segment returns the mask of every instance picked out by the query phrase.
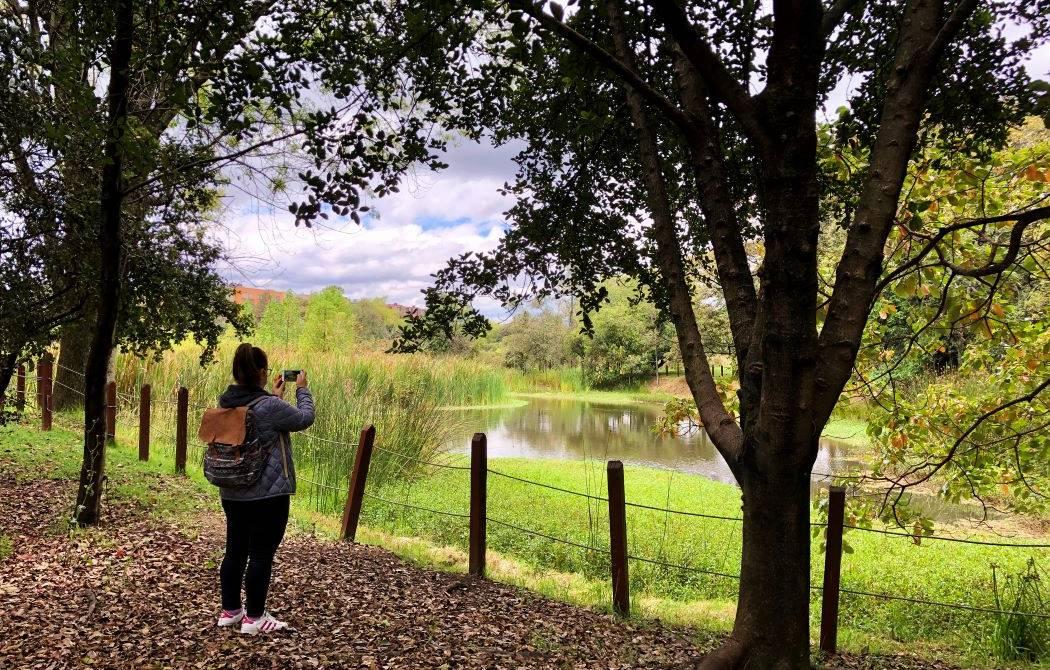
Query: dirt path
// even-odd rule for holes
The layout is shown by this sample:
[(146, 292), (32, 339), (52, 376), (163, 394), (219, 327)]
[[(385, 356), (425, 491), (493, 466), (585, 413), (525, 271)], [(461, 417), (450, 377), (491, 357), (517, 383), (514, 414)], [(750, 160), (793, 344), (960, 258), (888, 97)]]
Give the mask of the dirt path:
[[(319, 540), (303, 535), (290, 536), (279, 552), (270, 607), (299, 630), (293, 635), (253, 638), (213, 627), (217, 606), (217, 562), (222, 558), (221, 521), (216, 511), (204, 512), (192, 526), (154, 519), (140, 502), (109, 502), (103, 528), (69, 534), (61, 527), (73, 490), (71, 482), (40, 481), (18, 484), (0, 473), (0, 530), (12, 540), (12, 553), (0, 563), (0, 667), (5, 668), (554, 668), (688, 668), (717, 641), (710, 636), (683, 633), (654, 624), (616, 621), (613, 617), (546, 599), (512, 587), (418, 568), (381, 549)], [(946, 668), (905, 658), (846, 657), (832, 667), (869, 668)], [(172, 486), (170, 478), (158, 479), (157, 486)]]

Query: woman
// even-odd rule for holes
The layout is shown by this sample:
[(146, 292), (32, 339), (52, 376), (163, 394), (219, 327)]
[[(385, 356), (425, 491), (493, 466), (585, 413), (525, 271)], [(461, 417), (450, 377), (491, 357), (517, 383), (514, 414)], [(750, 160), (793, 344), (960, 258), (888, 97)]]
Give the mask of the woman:
[[(226, 519), (226, 552), (220, 568), (222, 611), (218, 621), (220, 628), (240, 624), (240, 632), (250, 634), (266, 633), (287, 628), (287, 624), (275, 618), (265, 610), (265, 605), (274, 556), (283, 537), (288, 519), (290, 496), (295, 493), (296, 483), (289, 432), (303, 430), (314, 422), (314, 403), (309, 391), (305, 372), (300, 372), (296, 380), (296, 407), (284, 401), (285, 382), (280, 374), (273, 379), (273, 395), (264, 390), (268, 373), (268, 358), (263, 350), (244, 342), (236, 350), (231, 368), (235, 382), (219, 398), (219, 407), (230, 408), (252, 404), (255, 430), (259, 439), (272, 444), (268, 462), (259, 480), (248, 488), (219, 488)], [(245, 593), (244, 608), (241, 602), (242, 580)]]

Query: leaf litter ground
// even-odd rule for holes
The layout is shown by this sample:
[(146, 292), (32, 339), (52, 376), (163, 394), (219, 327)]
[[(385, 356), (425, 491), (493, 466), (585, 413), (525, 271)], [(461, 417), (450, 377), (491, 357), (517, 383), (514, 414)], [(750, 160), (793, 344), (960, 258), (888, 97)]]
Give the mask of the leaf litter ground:
[[(719, 641), (715, 634), (673, 629), (652, 622), (621, 621), (609, 615), (546, 599), (517, 588), (416, 567), (379, 548), (328, 541), (303, 534), (290, 534), (279, 551), (269, 607), (298, 630), (292, 634), (253, 638), (215, 627), (218, 585), (217, 565), (222, 555), (222, 518), (212, 498), (187, 491), (178, 478), (149, 475), (151, 488), (198, 496), (205, 510), (190, 521), (156, 517), (140, 500), (107, 499), (104, 524), (97, 529), (69, 533), (64, 525), (75, 484), (67, 481), (16, 479), (12, 463), (0, 457), (0, 531), (10, 539), (10, 554), (0, 560), (0, 668), (427, 668), (689, 668)], [(842, 656), (825, 667), (936, 669), (952, 667), (909, 657)]]

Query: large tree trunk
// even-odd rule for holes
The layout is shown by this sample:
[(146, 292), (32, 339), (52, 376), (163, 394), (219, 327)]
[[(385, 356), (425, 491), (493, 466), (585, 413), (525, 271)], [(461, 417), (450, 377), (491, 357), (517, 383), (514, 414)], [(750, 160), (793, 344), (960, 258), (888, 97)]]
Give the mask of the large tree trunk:
[[(637, 137), (662, 282), (668, 292), (671, 318), (675, 326), (689, 385), (707, 433), (722, 453), (742, 488), (744, 515), (740, 590), (734, 629), (729, 641), (702, 661), (702, 668), (725, 669), (802, 670), (809, 667), (810, 490), (808, 473), (816, 452), (809, 402), (816, 337), (814, 312), (816, 283), (806, 273), (815, 266), (816, 197), (815, 180), (808, 173), (786, 185), (774, 180), (767, 192), (767, 216), (777, 220), (767, 238), (772, 244), (771, 256), (795, 254), (781, 277), (772, 271), (764, 274), (761, 312), (756, 316), (743, 299), (737, 311), (746, 322), (733, 336), (750, 360), (757, 360), (750, 386), (754, 391), (743, 395), (741, 411), (749, 416), (743, 423), (751, 428), (743, 433), (722, 404), (716, 390), (695, 316), (653, 126), (640, 93), (627, 85), (626, 96)], [(618, 3), (610, 2), (607, 6), (617, 56), (633, 70), (634, 60)], [(784, 318), (784, 327), (771, 334), (761, 331), (762, 311)], [(692, 143), (695, 151), (712, 140), (699, 127)], [(735, 226), (728, 218), (722, 225)]]
[(786, 479), (746, 476), (743, 482), (743, 547), (741, 563), (741, 578), (735, 623), (730, 641), (703, 660), (704, 669), (757, 668), (772, 670), (794, 670), (809, 668), (810, 485), (808, 475), (803, 474)]
[[(93, 336), (93, 327), (96, 322), (92, 319), (73, 321), (63, 329), (60, 344), (59, 360), (55, 370), (55, 380), (53, 396), (55, 410), (80, 408), (84, 405), (85, 391), (85, 370)], [(115, 358), (110, 354), (106, 382), (113, 381), (115, 377)]]
[(14, 374), (17, 364), (18, 352), (14, 351), (3, 355), (0, 361), (0, 411), (4, 410), (7, 390)]
[(131, 60), (134, 10), (132, 0), (121, 0), (115, 5), (116, 29), (110, 61), (111, 70), (108, 94), (109, 104), (109, 131), (105, 148), (106, 159), (101, 180), (101, 223), (99, 235), (100, 267), (100, 296), (96, 322), (85, 370), (84, 452), (75, 515), (76, 522), (82, 526), (98, 523), (104, 474), (105, 440), (105, 388), (119, 310), (122, 267), (121, 209), (123, 198), (123, 150), (121, 146), (127, 119), (129, 80), (129, 65)]
[(84, 372), (93, 335), (92, 328), (94, 321), (89, 319), (73, 321), (62, 329), (58, 362), (55, 372), (55, 386), (53, 396), (54, 410), (64, 410), (82, 406), (85, 391)]

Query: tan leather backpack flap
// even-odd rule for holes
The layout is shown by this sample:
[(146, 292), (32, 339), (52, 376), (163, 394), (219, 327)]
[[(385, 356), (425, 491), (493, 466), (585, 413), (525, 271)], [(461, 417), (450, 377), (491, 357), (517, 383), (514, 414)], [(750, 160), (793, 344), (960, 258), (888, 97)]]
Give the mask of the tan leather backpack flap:
[(198, 433), (198, 437), (205, 443), (216, 443), (232, 445), (242, 445), (246, 436), (246, 423), (247, 407), (242, 406), (233, 408), (209, 408), (204, 413)]

